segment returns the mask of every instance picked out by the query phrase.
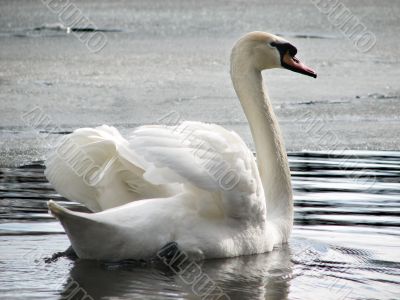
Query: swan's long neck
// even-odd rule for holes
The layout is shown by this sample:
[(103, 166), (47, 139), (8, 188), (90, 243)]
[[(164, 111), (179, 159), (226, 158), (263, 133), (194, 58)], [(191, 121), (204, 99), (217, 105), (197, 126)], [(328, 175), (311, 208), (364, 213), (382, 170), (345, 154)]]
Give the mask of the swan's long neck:
[(267, 219), (273, 220), (281, 224), (284, 228), (279, 228), (287, 234), (290, 233), (293, 216), (292, 192), (289, 166), (284, 144), (279, 125), (273, 110), (271, 103), (263, 86), (262, 76), (260, 71), (250, 65), (240, 53), (233, 52), (231, 59), (231, 75), (234, 87), (239, 98), (246, 116), (248, 120), (255, 145), (258, 167), (265, 194), (267, 210)]

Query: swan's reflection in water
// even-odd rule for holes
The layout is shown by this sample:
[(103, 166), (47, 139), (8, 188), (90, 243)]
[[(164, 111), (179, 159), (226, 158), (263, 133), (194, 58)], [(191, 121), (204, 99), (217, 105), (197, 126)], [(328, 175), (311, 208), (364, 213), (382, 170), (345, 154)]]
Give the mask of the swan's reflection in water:
[[(197, 299), (191, 285), (186, 284), (171, 270), (167, 266), (155, 265), (149, 266), (137, 264), (107, 264), (91, 261), (77, 260), (70, 272), (70, 277), (65, 284), (60, 299), (176, 299)], [(292, 271), (290, 246), (286, 245), (270, 253), (226, 259), (210, 260), (198, 263), (202, 271), (209, 276), (228, 297), (219, 297), (214, 293), (203, 299), (259, 299), (278, 300), (287, 299)]]

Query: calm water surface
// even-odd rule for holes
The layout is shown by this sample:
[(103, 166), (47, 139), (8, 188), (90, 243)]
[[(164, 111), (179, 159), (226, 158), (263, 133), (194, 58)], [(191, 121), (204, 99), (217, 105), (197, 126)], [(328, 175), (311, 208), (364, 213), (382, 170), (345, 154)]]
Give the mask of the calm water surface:
[[(295, 225), (290, 243), (270, 253), (230, 259), (211, 260), (200, 263), (201, 269), (232, 299), (396, 299), (400, 299), (400, 152), (382, 152), (349, 151), (342, 153), (303, 152), (289, 154), (295, 193)], [(34, 163), (20, 168), (1, 169), (0, 178), (0, 299), (191, 299), (195, 299), (191, 285), (186, 284), (167, 267), (155, 264), (147, 265), (142, 263), (112, 264), (88, 261), (73, 261), (63, 258), (48, 264), (43, 259), (58, 251), (65, 250), (70, 244), (61, 226), (47, 212), (46, 201), (53, 198), (69, 208), (79, 206), (60, 197), (51, 187), (43, 175), (43, 163)], [(81, 287), (80, 293), (73, 295), (76, 287)], [(82, 294), (83, 289), (87, 294), (86, 298)]]

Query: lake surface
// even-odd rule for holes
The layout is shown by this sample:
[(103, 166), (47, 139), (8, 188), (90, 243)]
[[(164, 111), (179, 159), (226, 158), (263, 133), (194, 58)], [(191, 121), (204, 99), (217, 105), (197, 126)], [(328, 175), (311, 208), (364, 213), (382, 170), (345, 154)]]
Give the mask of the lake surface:
[[(230, 299), (396, 299), (400, 299), (400, 152), (337, 151), (333, 152), (302, 152), (289, 154), (295, 195), (295, 225), (289, 244), (265, 254), (227, 259), (210, 260), (198, 263), (201, 270)], [(37, 162), (22, 167), (1, 169), (0, 178), (0, 299), (195, 299), (196, 287), (184, 280), (165, 265), (135, 262), (115, 264), (61, 258), (48, 264), (44, 259), (56, 252), (64, 250), (69, 246), (69, 242), (58, 222), (47, 213), (46, 201), (53, 199), (71, 208), (80, 206), (60, 197), (51, 187), (43, 175), (43, 163)], [(204, 299), (218, 299), (219, 294), (205, 294)]]

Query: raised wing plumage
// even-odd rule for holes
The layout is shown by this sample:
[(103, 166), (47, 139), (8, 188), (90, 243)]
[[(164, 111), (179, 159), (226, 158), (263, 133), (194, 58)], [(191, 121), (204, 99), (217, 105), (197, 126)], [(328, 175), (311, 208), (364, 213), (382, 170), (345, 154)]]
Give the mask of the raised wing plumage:
[(60, 194), (71, 200), (80, 202), (95, 212), (143, 199), (169, 197), (184, 192), (192, 192), (196, 196), (199, 213), (238, 218), (248, 216), (251, 211), (259, 213), (250, 215), (254, 217), (264, 215), (264, 195), (253, 155), (238, 135), (219, 126), (197, 122), (184, 122), (175, 126), (142, 126), (135, 129), (127, 139), (123, 138), (115, 128), (104, 125), (93, 129), (87, 128), (79, 129), (65, 137), (46, 162), (46, 176)]
[(134, 152), (130, 151), (128, 142), (119, 133), (115, 128), (104, 125), (96, 128), (85, 128), (79, 129), (61, 139), (46, 161), (45, 175), (57, 192), (70, 200), (79, 202), (95, 212), (122, 205), (136, 200), (167, 196), (168, 193), (163, 186), (153, 185), (143, 178), (144, 171), (138, 159), (134, 157)]
[(145, 126), (137, 128), (129, 138), (130, 147), (140, 156), (144, 158), (143, 163), (145, 171), (143, 177), (154, 185), (165, 185), (178, 183), (183, 185), (183, 191), (192, 191), (198, 199), (198, 205), (209, 211), (209, 207), (219, 208), (219, 214), (226, 216), (238, 218), (264, 216), (264, 195), (254, 156), (239, 136), (235, 133), (227, 130), (218, 125), (195, 122), (185, 122), (176, 126)]

